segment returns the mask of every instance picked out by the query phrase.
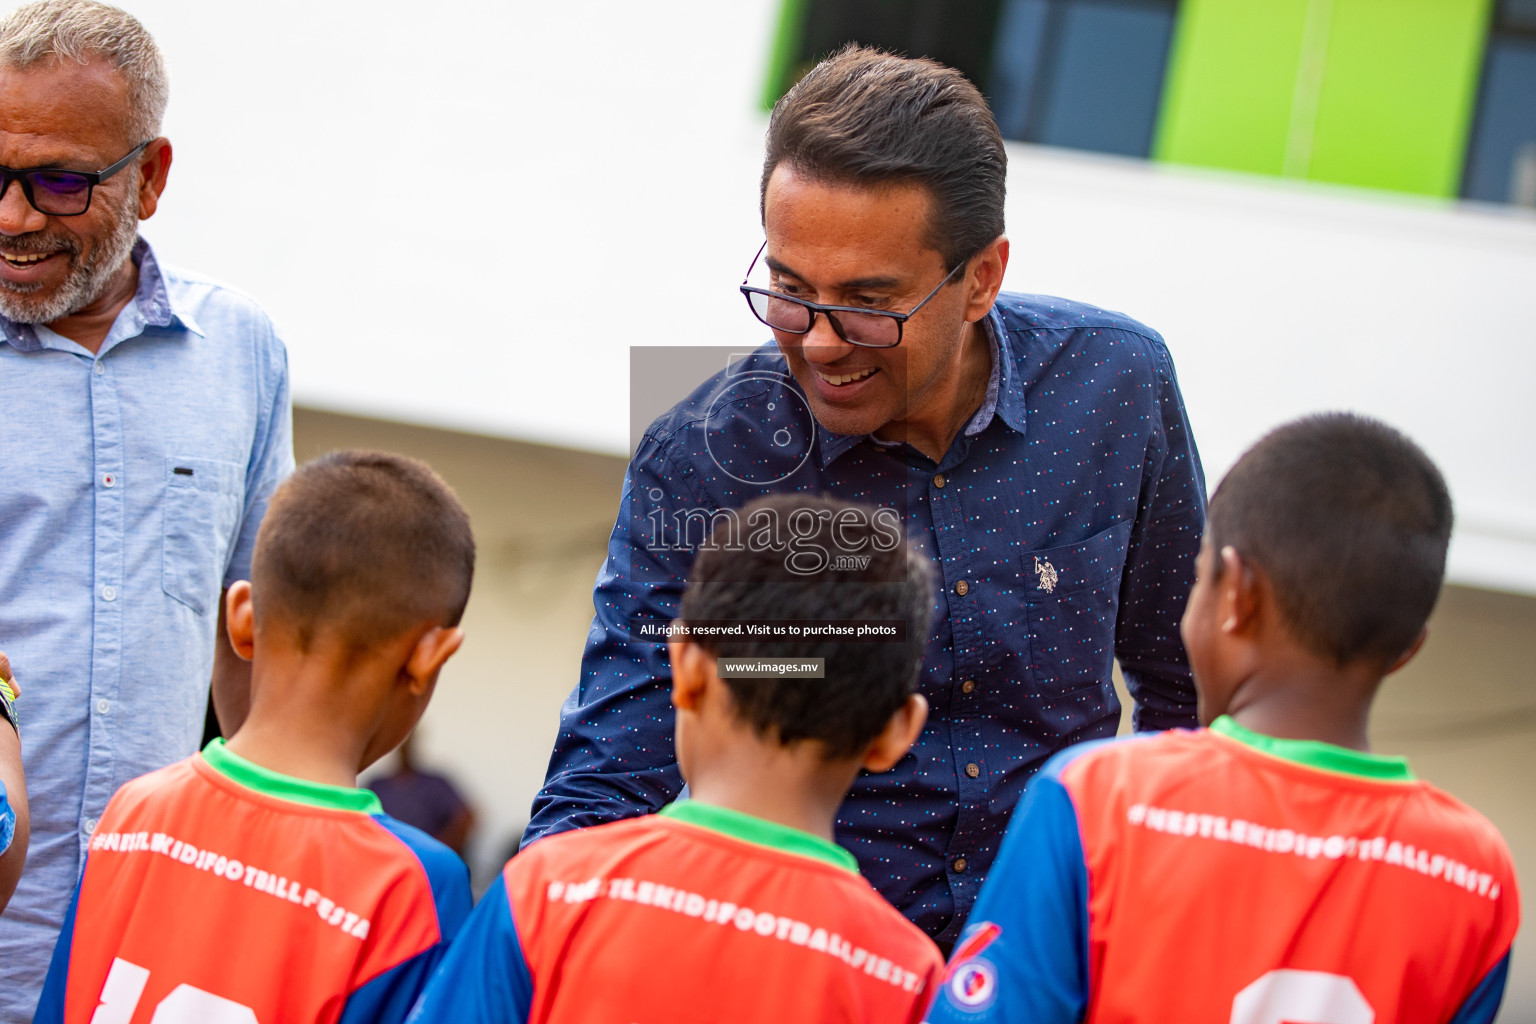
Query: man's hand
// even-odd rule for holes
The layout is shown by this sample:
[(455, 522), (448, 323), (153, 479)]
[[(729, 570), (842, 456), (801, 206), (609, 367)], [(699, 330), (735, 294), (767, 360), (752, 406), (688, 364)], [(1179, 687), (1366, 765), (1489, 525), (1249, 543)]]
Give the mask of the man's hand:
[(214, 662), (211, 684), (213, 706), (222, 736), (228, 740), (243, 723), (249, 712), (251, 664), (236, 653), (229, 641), (227, 629), (227, 589), (221, 593), (215, 643)]
[[(14, 817), (14, 830), (8, 846), (0, 844), (0, 910), (4, 909), (14, 891), (24, 866), (29, 837), (29, 814), (19, 735), (5, 723), (0, 723), (0, 821)], [(5, 654), (0, 651), (0, 679), (9, 682), (11, 690), (19, 694), (19, 689), (15, 684), (10, 663)], [(6, 830), (0, 826), (0, 834)]]

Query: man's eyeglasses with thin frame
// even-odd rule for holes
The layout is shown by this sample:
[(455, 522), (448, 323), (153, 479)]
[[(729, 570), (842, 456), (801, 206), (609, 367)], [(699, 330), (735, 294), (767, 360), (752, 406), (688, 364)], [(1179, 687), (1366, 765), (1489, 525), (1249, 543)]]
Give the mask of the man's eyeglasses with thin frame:
[(13, 180), (19, 183), (26, 198), (35, 210), (50, 216), (78, 216), (89, 210), (94, 188), (126, 168), (154, 139), (148, 139), (138, 145), (123, 157), (108, 167), (96, 172), (80, 171), (50, 167), (16, 169), (0, 166), (0, 200)]
[(873, 348), (890, 348), (901, 344), (904, 323), (918, 312), (942, 290), (969, 261), (961, 260), (922, 301), (905, 313), (819, 303), (748, 285), (746, 281), (766, 247), (766, 241), (755, 257), (740, 288), (754, 316), (771, 329), (801, 336), (812, 331), (817, 313), (825, 315), (838, 337), (852, 345)]

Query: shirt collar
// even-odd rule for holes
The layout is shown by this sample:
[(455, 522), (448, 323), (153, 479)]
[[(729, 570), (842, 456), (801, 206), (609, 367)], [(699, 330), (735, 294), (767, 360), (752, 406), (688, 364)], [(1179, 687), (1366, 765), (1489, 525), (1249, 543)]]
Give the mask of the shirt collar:
[(133, 257), (139, 268), (139, 286), (134, 300), (146, 324), (159, 327), (178, 326), (200, 337), (206, 336), (185, 306), (175, 302), (172, 298), (152, 247), (141, 237), (134, 246)]
[(858, 862), (849, 851), (827, 840), (806, 832), (730, 809), (689, 799), (670, 803), (659, 812), (662, 816), (712, 830), (747, 842), (822, 861), (858, 874)]
[[(1018, 375), (1011, 347), (1003, 343), (1004, 327), (998, 304), (994, 303), (993, 307), (980, 323), (989, 343), (991, 365), (986, 393), (981, 405), (962, 430), (967, 438), (980, 434), (996, 417), (1021, 434), (1025, 432), (1026, 417), (1023, 397), (1013, 385)], [(900, 447), (900, 442), (883, 441), (871, 434), (862, 436), (844, 435), (823, 431), (821, 435), (820, 458), (823, 469), (863, 440), (867, 440), (878, 447), (887, 448)]]
[(1212, 732), (1269, 755), (1316, 769), (1382, 781), (1411, 782), (1415, 779), (1406, 759), (1362, 752), (1318, 741), (1289, 739), (1269, 736), (1247, 729), (1229, 716), (1222, 715), (1209, 726)]
[[(119, 314), (98, 353), (98, 357), (122, 341), (141, 334), (147, 326), (162, 327), (179, 326), (201, 337), (203, 332), (190, 313), (173, 302), (153, 249), (147, 241), (139, 237), (129, 255), (138, 267), (138, 284), (134, 298)], [(0, 315), (0, 339), (19, 351), (30, 352), (50, 347), (31, 324), (18, 323)]]
[(275, 772), (229, 751), (222, 738), (214, 738), (203, 751), (201, 756), (212, 769), (239, 785), (276, 798), (325, 809), (382, 814), (382, 806), (376, 794), (364, 788), (328, 785)]

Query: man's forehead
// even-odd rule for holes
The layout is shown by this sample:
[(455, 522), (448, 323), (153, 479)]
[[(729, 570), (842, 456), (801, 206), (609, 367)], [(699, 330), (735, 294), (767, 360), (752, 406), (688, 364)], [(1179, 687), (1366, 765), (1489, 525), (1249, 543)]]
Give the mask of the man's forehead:
[(863, 183), (813, 178), (782, 165), (774, 171), (765, 194), (764, 224), (768, 239), (765, 262), (778, 272), (801, 276), (813, 270), (830, 272), (845, 284), (889, 278), (906, 278), (943, 264), (943, 255), (931, 247), (929, 228), (932, 198), (927, 187), (908, 181)]
[(854, 201), (879, 206), (900, 206), (927, 214), (933, 204), (933, 191), (922, 182), (907, 178), (864, 180), (818, 173), (786, 161), (777, 165), (772, 172), (764, 189), (764, 212), (766, 217), (771, 205), (798, 202)]
[(27, 150), (57, 148), (85, 152), (112, 151), (125, 145), (130, 108), (127, 79), (105, 60), (94, 58), (83, 64), (73, 60), (52, 58), (26, 68), (0, 67), (0, 138), (8, 148), (19, 147)]

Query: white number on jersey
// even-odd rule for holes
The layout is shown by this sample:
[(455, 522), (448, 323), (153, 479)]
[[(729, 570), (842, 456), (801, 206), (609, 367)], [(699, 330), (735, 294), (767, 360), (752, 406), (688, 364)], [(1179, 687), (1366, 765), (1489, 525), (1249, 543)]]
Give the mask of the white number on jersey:
[[(150, 1024), (260, 1024), (252, 1008), (182, 983), (171, 991), (157, 1006)], [(99, 1003), (90, 1024), (129, 1024), (141, 998), (150, 974), (149, 970), (120, 958), (115, 958), (103, 987)]]
[(1353, 980), (1345, 976), (1315, 971), (1282, 969), (1268, 972), (1238, 993), (1233, 1002), (1230, 1024), (1373, 1024), (1376, 1014)]
[(129, 1024), (149, 977), (149, 970), (116, 957), (105, 981), (100, 997), (100, 1002), (91, 1019), (91, 1024)]

